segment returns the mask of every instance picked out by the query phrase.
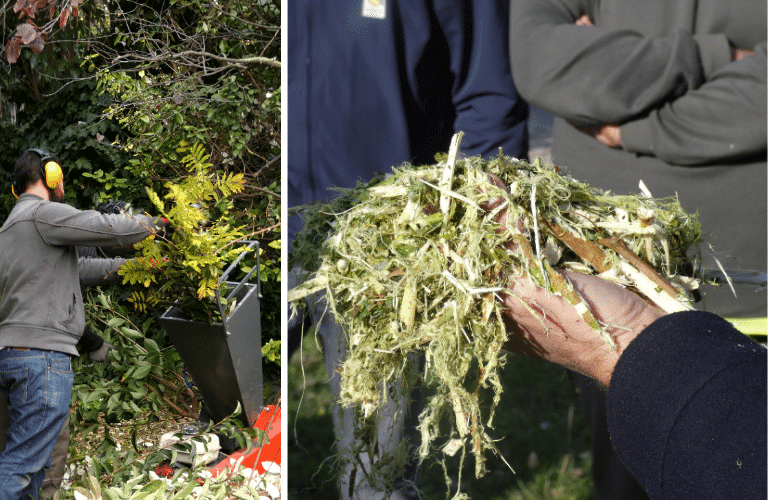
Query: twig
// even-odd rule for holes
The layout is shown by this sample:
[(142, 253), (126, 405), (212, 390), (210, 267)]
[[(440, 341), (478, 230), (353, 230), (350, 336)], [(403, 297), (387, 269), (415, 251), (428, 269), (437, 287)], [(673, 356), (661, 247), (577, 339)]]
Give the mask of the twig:
[[(172, 372), (179, 380), (184, 386), (186, 394), (189, 396), (190, 401), (190, 405), (192, 409), (193, 417), (196, 419), (199, 413), (198, 403), (193, 391), (189, 388), (181, 377), (178, 373)], [(149, 375), (157, 382), (169, 389), (173, 391), (177, 391), (179, 389), (171, 383), (153, 374)]]
[(558, 239), (580, 257), (585, 260), (601, 273), (610, 269), (611, 265), (608, 263), (606, 254), (594, 243), (577, 237), (565, 229), (543, 218), (542, 220), (543, 225)]
[(197, 415), (193, 415), (190, 410), (185, 410), (181, 408), (169, 400), (164, 396), (156, 389), (148, 384), (149, 383), (144, 382), (145, 388), (159, 395), (163, 402), (178, 412), (179, 415), (190, 418), (197, 418)]
[(199, 56), (204, 58), (208, 58), (227, 63), (240, 67), (241, 66), (255, 64), (263, 64), (277, 68), (281, 68), (281, 62), (271, 58), (256, 56), (237, 58), (231, 58), (207, 52), (188, 50), (179, 53), (149, 56), (144, 56), (136, 54), (132, 54), (122, 55), (115, 58), (112, 63), (113, 64), (123, 61), (129, 62), (138, 61), (144, 61), (159, 62), (177, 59), (181, 59), (187, 56)]
[(679, 295), (678, 291), (668, 282), (657, 273), (650, 265), (645, 262), (636, 254), (622, 241), (613, 239), (604, 238), (595, 241), (599, 244), (611, 249), (626, 259), (631, 264), (639, 270), (672, 297), (675, 298)]
[(458, 152), (464, 133), (459, 132), (452, 137), (450, 146), (448, 159), (439, 181), (439, 185), (441, 193), (439, 202), (440, 210), (444, 215), (444, 221), (447, 220), (450, 206), (450, 201), (448, 193), (451, 189)]
[[(281, 195), (270, 190), (254, 185), (250, 185), (244, 186), (250, 191), (257, 191), (274, 197), (278, 200), (281, 200)], [(241, 192), (240, 194), (233, 197), (234, 198), (244, 199), (245, 198), (251, 198), (253, 195), (248, 192)]]
[(262, 234), (268, 232), (282, 226), (281, 225), (281, 221), (269, 227), (260, 229), (260, 230), (253, 232), (231, 241), (219, 248), (215, 252), (217, 253), (229, 246), (247, 239), (248, 238)]

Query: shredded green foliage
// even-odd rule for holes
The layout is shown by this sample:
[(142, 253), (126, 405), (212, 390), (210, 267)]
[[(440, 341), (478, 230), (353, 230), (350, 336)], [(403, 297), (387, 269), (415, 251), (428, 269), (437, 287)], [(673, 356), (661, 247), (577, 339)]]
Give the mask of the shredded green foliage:
[[(419, 418), (422, 441), (419, 453), (422, 460), (440, 450), (445, 454), (473, 453), (477, 478), (486, 472), (485, 453), (497, 451), (489, 433), (502, 390), (499, 373), (505, 359), (502, 347), (507, 337), (498, 296), (515, 277), (528, 275), (540, 285), (567, 298), (596, 330), (612, 343), (579, 296), (554, 268), (565, 267), (602, 276), (627, 286), (669, 311), (690, 308), (683, 284), (696, 286), (688, 251), (696, 249), (701, 234), (696, 216), (685, 213), (676, 199), (655, 199), (642, 196), (616, 196), (593, 188), (562, 173), (559, 168), (511, 159), (500, 154), (494, 159), (469, 158), (453, 162), (443, 155), (435, 166), (415, 167), (407, 164), (393, 170), (393, 175), (345, 192), (330, 205), (301, 207), (307, 224), (291, 250), (292, 263), (312, 272), (311, 278), (289, 293), (289, 300), (296, 304), (319, 291), (326, 291), (330, 312), (344, 329), (348, 350), (341, 369), (341, 405), (355, 405), (362, 428), (369, 428), (397, 382), (405, 390), (425, 380), (434, 381), (437, 392)], [(423, 353), (427, 364), (423, 378), (414, 377), (409, 361), (412, 352)], [(655, 282), (643, 283), (653, 271), (643, 270), (639, 260), (649, 263), (668, 285), (671, 295)], [(489, 173), (500, 177), (505, 188), (489, 183)], [(491, 402), (483, 415), (481, 399), (492, 392)], [(499, 212), (507, 210), (506, 224), (499, 223)]]

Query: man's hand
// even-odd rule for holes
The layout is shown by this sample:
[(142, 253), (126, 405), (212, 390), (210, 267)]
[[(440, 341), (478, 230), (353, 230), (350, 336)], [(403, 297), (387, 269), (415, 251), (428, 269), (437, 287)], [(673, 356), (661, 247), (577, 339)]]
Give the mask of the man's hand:
[[(632, 339), (663, 313), (635, 294), (619, 286), (597, 277), (564, 271), (565, 275), (588, 304), (595, 317), (605, 326), (617, 345), (616, 350), (611, 350), (602, 337), (587, 324), (573, 306), (562, 297), (554, 295), (536, 286), (527, 278), (521, 278), (514, 281), (504, 298), (506, 327), (509, 334), (505, 348), (521, 354), (542, 358), (593, 378), (607, 387), (614, 367), (620, 355)], [(497, 211), (493, 220), (503, 226), (522, 222), (508, 220), (504, 196), (493, 196), (480, 206), (487, 211)], [(502, 179), (489, 173), (489, 184), (508, 191)], [(504, 245), (510, 251), (516, 251), (516, 245), (510, 241)]]
[(104, 364), (108, 363), (109, 359), (108, 355), (109, 351), (114, 350), (114, 345), (104, 342), (100, 348), (94, 351), (88, 353), (89, 357), (92, 361)]
[(731, 62), (739, 61), (745, 57), (755, 54), (753, 50), (745, 49), (741, 49), (731, 45)]
[(618, 125), (604, 125), (599, 128), (594, 136), (596, 140), (607, 147), (615, 148), (619, 148), (622, 146), (620, 129)]
[(610, 124), (595, 126), (591, 126), (577, 125), (572, 123), (571, 125), (578, 130), (592, 137), (605, 146), (613, 148), (620, 148), (622, 144), (621, 139), (621, 135), (619, 126)]
[(594, 315), (607, 330), (616, 343), (616, 351), (612, 350), (605, 342), (582, 318), (575, 308), (562, 297), (550, 293), (536, 286), (527, 278), (516, 279), (503, 301), (506, 307), (505, 320), (509, 336), (504, 348), (528, 356), (539, 357), (590, 377), (608, 387), (613, 370), (619, 357), (629, 344), (642, 330), (664, 314), (632, 292), (598, 277), (565, 271), (563, 273), (587, 302)]
[(586, 14), (584, 14), (581, 16), (576, 20), (574, 24), (578, 26), (594, 26), (594, 24), (590, 17)]
[[(606, 125), (590, 127), (573, 125), (579, 130), (591, 136), (605, 146), (613, 148), (620, 148), (622, 144), (620, 130), (618, 125), (606, 124)], [(586, 26), (584, 27), (595, 26), (592, 20), (588, 15), (584, 14), (573, 23), (577, 26)]]

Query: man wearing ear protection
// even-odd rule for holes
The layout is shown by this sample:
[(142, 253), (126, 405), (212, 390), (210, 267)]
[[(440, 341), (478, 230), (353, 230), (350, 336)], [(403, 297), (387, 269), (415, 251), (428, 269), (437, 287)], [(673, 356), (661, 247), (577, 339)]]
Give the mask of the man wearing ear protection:
[(125, 260), (121, 259), (78, 259), (76, 247), (125, 246), (134, 244), (160, 230), (151, 217), (101, 214), (97, 211), (80, 211), (64, 203), (64, 180), (60, 160), (54, 155), (37, 149), (23, 151), (15, 164), (12, 189), (18, 201), (0, 230), (0, 393), (7, 400), (10, 419), (6, 447), (0, 455), (0, 499), (37, 498), (59, 432), (67, 422), (73, 379), (70, 357), (78, 355), (76, 345), (86, 327), (79, 281), (97, 279), (113, 273)]

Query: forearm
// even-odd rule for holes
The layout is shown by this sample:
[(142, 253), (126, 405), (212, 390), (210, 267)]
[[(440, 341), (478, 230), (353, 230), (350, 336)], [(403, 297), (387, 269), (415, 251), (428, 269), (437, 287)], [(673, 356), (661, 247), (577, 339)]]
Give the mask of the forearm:
[(149, 217), (141, 215), (130, 217), (119, 215), (105, 215), (95, 211), (80, 211), (63, 204), (47, 204), (38, 209), (36, 215), (36, 226), (39, 233), (48, 244), (58, 246), (127, 246), (138, 242), (150, 235), (154, 230), (153, 220)]
[(447, 42), (451, 72), (454, 78), (451, 96), (456, 115), (453, 130), (465, 132), (461, 149), (469, 155), (495, 156), (500, 148), (509, 156), (524, 157), (527, 152), (527, 104), (518, 94), (513, 83), (508, 54), (509, 6), (501, 2), (476, 2), (469, 0), (438, 0), (434, 5), (438, 23)]
[(608, 30), (598, 27), (577, 27), (574, 23), (585, 11), (588, 5), (577, 0), (517, 0), (512, 3), (510, 34), (510, 50), (515, 83), (522, 96), (530, 102), (572, 122), (582, 125), (594, 125), (623, 122), (643, 115), (672, 99), (703, 83), (705, 76), (696, 41), (689, 33), (679, 31), (666, 37), (650, 38), (629, 30)]
[(106, 258), (79, 258), (78, 262), (80, 281), (81, 286), (96, 286), (121, 282), (121, 277), (117, 274), (117, 269), (125, 263), (127, 259), (119, 258), (108, 259)]
[(653, 498), (755, 498), (755, 492), (765, 488), (766, 460), (765, 410), (766, 404), (766, 350), (737, 331), (726, 321), (712, 314), (700, 312), (686, 312), (669, 315), (654, 322), (630, 343), (615, 367), (608, 395), (608, 421), (611, 440), (623, 462)]
[(713, 74), (712, 79), (700, 87), (650, 113), (647, 117), (620, 126), (622, 146), (627, 151), (654, 156), (668, 163), (682, 165), (695, 165), (729, 161), (766, 155), (766, 52), (764, 43), (756, 48), (755, 54), (721, 68)]

